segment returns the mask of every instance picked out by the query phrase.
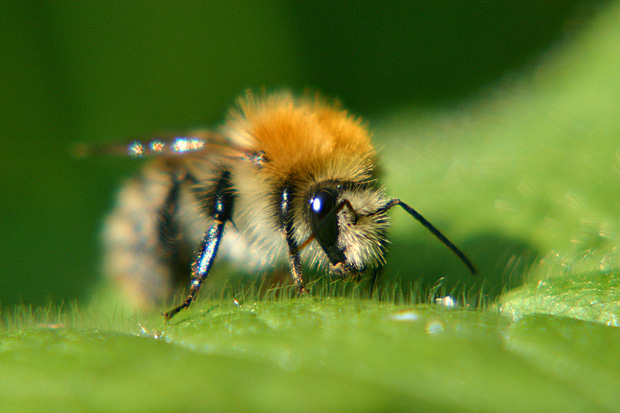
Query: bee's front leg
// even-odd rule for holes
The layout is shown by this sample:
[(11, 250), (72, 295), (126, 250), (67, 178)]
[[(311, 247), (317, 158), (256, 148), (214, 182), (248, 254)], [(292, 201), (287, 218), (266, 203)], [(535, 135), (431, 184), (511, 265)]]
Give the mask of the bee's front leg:
[(282, 191), (280, 201), (280, 207), (281, 229), (287, 243), (289, 263), (292, 278), (300, 294), (305, 293), (306, 292), (303, 279), (303, 275), (299, 249), (296, 241), (293, 235), (294, 231), (291, 209), (291, 204), (293, 193), (291, 187), (287, 185)]

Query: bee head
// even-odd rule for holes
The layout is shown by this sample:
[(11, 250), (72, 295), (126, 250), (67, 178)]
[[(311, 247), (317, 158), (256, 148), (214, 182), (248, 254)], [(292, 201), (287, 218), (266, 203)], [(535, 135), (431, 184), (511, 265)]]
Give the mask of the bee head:
[(300, 248), (305, 246), (309, 241), (315, 240), (320, 246), (319, 254), (324, 253), (323, 260), (319, 256), (319, 261), (326, 262), (332, 277), (348, 277), (362, 272), (369, 266), (375, 266), (384, 263), (386, 234), (389, 221), (384, 207), (387, 202), (384, 198), (382, 189), (377, 189), (372, 183), (344, 183), (328, 182), (317, 186), (308, 196), (305, 210), (310, 233)]

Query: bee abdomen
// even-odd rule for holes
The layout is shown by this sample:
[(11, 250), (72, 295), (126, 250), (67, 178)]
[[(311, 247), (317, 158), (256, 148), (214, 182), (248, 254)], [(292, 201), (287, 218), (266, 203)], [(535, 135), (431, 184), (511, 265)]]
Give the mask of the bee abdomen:
[[(106, 251), (104, 264), (106, 275), (121, 285), (134, 304), (147, 308), (162, 301), (171, 295), (174, 285), (174, 261), (179, 261), (178, 251), (171, 248), (173, 240), (162, 243), (162, 233), (175, 234), (170, 230), (162, 230), (163, 211), (168, 196), (174, 184), (170, 174), (159, 168), (149, 166), (138, 176), (127, 181), (117, 196), (116, 207), (106, 220), (103, 235), (104, 246)], [(175, 218), (171, 215), (168, 220)]]

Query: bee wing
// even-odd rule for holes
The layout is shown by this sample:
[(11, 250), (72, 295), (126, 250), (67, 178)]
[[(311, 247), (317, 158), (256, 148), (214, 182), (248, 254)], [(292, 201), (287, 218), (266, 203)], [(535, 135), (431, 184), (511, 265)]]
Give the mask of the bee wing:
[(76, 144), (73, 148), (74, 156), (79, 158), (102, 155), (117, 155), (138, 158), (147, 156), (168, 157), (175, 157), (180, 156), (194, 158), (210, 157), (216, 155), (244, 160), (248, 155), (247, 151), (235, 146), (221, 134), (206, 130), (198, 130), (182, 136), (169, 136), (153, 138), (145, 141), (135, 140), (128, 143), (93, 144)]

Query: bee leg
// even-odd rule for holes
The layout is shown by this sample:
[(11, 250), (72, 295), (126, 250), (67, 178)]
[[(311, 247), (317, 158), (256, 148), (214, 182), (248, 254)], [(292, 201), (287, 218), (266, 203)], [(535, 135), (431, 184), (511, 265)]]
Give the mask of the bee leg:
[(192, 280), (189, 295), (181, 305), (169, 311), (162, 314), (166, 320), (170, 320), (175, 315), (182, 310), (189, 307), (194, 300), (209, 272), (218, 250), (224, 227), (224, 222), (216, 222), (206, 233), (201, 240), (201, 246), (192, 265)]
[(303, 275), (300, 256), (298, 252), (293, 252), (295, 247), (291, 247), (291, 242), (296, 244), (292, 237), (287, 234), (286, 236), (289, 249), (289, 264), (291, 271), (291, 275), (300, 295), (306, 292), (303, 279)]
[(291, 187), (286, 185), (281, 194), (280, 207), (281, 229), (287, 243), (288, 249), (289, 266), (291, 271), (291, 275), (300, 295), (301, 294), (306, 292), (303, 279), (303, 274), (299, 250), (297, 243), (293, 236), (293, 221), (291, 211), (291, 203), (293, 196)]
[(188, 251), (185, 244), (181, 245), (182, 238), (179, 233), (178, 212), (178, 208), (179, 198), (184, 185), (190, 184), (197, 185), (198, 181), (190, 172), (182, 168), (169, 172), (172, 185), (169, 190), (163, 205), (158, 213), (159, 219), (157, 233), (162, 259), (166, 260), (168, 266), (171, 270), (175, 285), (181, 281), (185, 281), (189, 270), (188, 261)]
[(223, 233), (225, 223), (231, 219), (234, 197), (231, 191), (230, 176), (230, 171), (223, 171), (216, 186), (212, 202), (211, 209), (214, 223), (206, 233), (204, 234), (192, 265), (192, 279), (189, 294), (181, 305), (169, 311), (162, 314), (167, 321), (183, 309), (188, 308), (195, 298), (208, 274), (210, 270), (218, 251)]
[(187, 180), (187, 175), (171, 173), (172, 179), (172, 186), (169, 191), (159, 214), (160, 219), (158, 227), (158, 239), (164, 253), (172, 262), (177, 251), (178, 231), (178, 227), (175, 219), (181, 185)]

